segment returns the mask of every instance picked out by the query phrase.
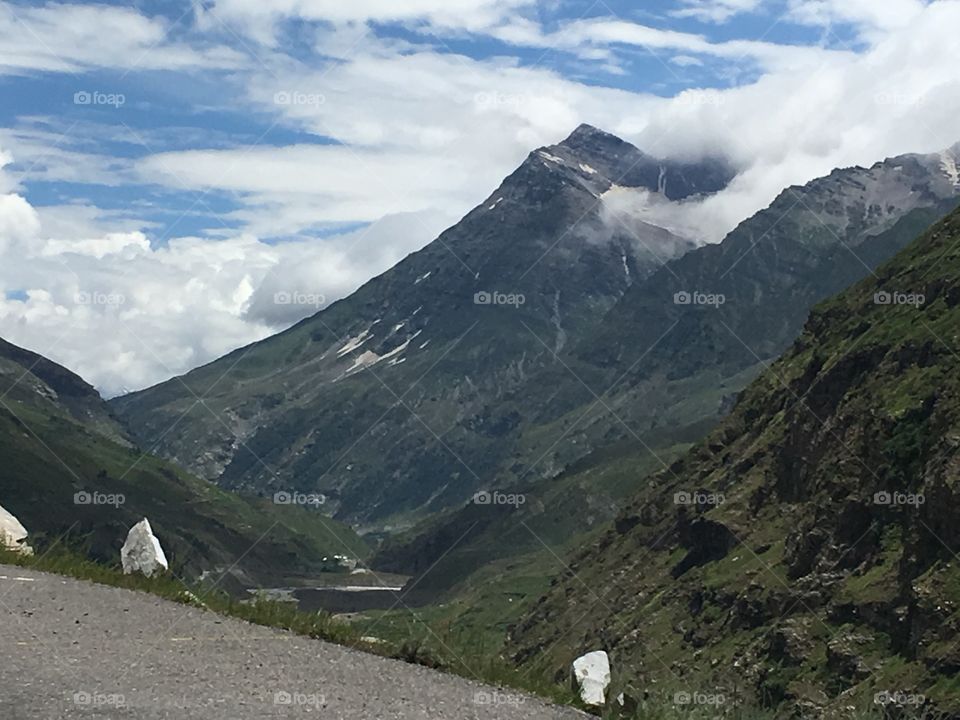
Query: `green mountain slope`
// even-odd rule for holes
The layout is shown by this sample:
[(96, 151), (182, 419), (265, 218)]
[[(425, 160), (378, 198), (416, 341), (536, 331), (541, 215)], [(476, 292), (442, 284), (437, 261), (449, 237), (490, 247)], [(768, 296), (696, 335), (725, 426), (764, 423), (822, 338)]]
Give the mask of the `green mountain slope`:
[(719, 163), (675, 164), (651, 158), (618, 138), (584, 126), (561, 144), (536, 151), (484, 202), (438, 239), (348, 297), (287, 331), (165, 384), (112, 401), (112, 405), (143, 443), (158, 442), (161, 454), (227, 487), (269, 492), (287, 487), (326, 493), (339, 518), (370, 527), (393, 527), (461, 503), (510, 463), (522, 430), (556, 395), (536, 380), (560, 352), (615, 304), (631, 284), (694, 247), (693, 242), (654, 225), (638, 221), (630, 227), (604, 219), (600, 197), (618, 184), (653, 192), (663, 185), (665, 203), (722, 188), (730, 176)]
[[(490, 198), (434, 242), (345, 299), (283, 333), (167, 383), (111, 402), (142, 444), (159, 442), (158, 453), (228, 488), (267, 494), (286, 488), (326, 493), (336, 517), (367, 529), (393, 533), (461, 505), (478, 490), (517, 489), (552, 480), (579, 461), (613, 443), (625, 441), (658, 449), (697, 438), (728, 410), (731, 397), (754, 376), (761, 361), (775, 358), (797, 336), (810, 306), (862, 277), (956, 204), (958, 193), (937, 155), (899, 157), (868, 168), (850, 168), (784, 193), (773, 206), (747, 221), (721, 244), (690, 251), (690, 242), (646, 222), (630, 227), (604, 217), (604, 197), (611, 192), (655, 198), (660, 205), (721, 188), (728, 178), (716, 163), (677, 165), (651, 159), (623, 141), (591, 128), (581, 128), (563, 143), (536, 151)], [(727, 293), (728, 301), (718, 309), (673, 304), (676, 292)], [(527, 301), (519, 307), (475, 304), (476, 292), (520, 293)], [(665, 446), (650, 446), (654, 438), (667, 438)], [(422, 565), (422, 557), (402, 561)]]
[(326, 569), (323, 558), (334, 554), (365, 555), (366, 546), (348, 527), (306, 510), (233, 495), (141, 451), (128, 440), (95, 389), (67, 369), (23, 349), (0, 340), (0, 503), (24, 523), (39, 551), (58, 541), (87, 551), (96, 559), (115, 563), (129, 527), (146, 515), (179, 573), (195, 578), (207, 571), (212, 578), (227, 574), (220, 586), (232, 588), (262, 584), (277, 584)]
[[(490, 478), (485, 489), (524, 495), (527, 501), (519, 508), (466, 505), (456, 512), (429, 519), (409, 533), (393, 539), (376, 557), (375, 564), (401, 573), (430, 573), (417, 586), (447, 591), (486, 560), (515, 556), (560, 542), (565, 546), (577, 543), (577, 535), (611, 520), (621, 499), (638, 488), (645, 468), (662, 467), (686, 444), (700, 440), (729, 410), (735, 395), (798, 336), (811, 306), (868, 274), (958, 205), (958, 190), (942, 172), (940, 156), (907, 155), (864, 168), (849, 168), (782, 193), (770, 207), (742, 223), (722, 243), (692, 251), (630, 287), (610, 313), (571, 342), (571, 350), (529, 381), (529, 391), (545, 395), (535, 419), (516, 428), (522, 435), (508, 465)], [(726, 301), (718, 307), (675, 304), (676, 292), (722, 295)], [(636, 469), (611, 483), (610, 454), (630, 457)]]
[[(624, 438), (643, 438), (646, 432), (666, 428), (678, 431), (687, 425), (721, 417), (726, 397), (742, 389), (751, 369), (775, 358), (797, 337), (812, 306), (858, 281), (958, 205), (960, 189), (945, 171), (941, 154), (901, 156), (871, 166), (841, 169), (801, 187), (787, 188), (768, 208), (747, 219), (718, 244), (703, 247), (669, 263), (648, 278), (631, 286), (610, 313), (570, 344), (570, 354), (543, 384), (560, 389), (547, 433), (540, 421), (526, 438), (527, 454), (514, 462), (521, 473), (561, 469), (599, 447)], [(674, 298), (698, 294), (724, 297), (721, 306), (678, 304)], [(555, 443), (560, 431), (565, 432), (565, 442)]]
[[(891, 693), (902, 703), (924, 701), (954, 714), (960, 713), (960, 580), (958, 504), (960, 492), (960, 212), (954, 213), (866, 280), (814, 309), (799, 340), (742, 395), (731, 417), (685, 457), (651, 478), (606, 533), (571, 558), (570, 569), (512, 630), (509, 648), (517, 662), (563, 670), (576, 654), (601, 647), (609, 651), (624, 680), (637, 687), (747, 695), (790, 712), (843, 717), (850, 707), (870, 706), (877, 693)], [(923, 304), (905, 304), (921, 295)]]

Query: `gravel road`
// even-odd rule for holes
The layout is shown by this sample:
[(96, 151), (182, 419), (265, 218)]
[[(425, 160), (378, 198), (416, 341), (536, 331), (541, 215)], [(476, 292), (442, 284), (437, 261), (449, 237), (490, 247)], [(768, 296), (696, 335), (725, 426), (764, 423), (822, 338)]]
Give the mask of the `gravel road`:
[(309, 717), (330, 720), (442, 719), (447, 720), (580, 720), (586, 716), (569, 709), (548, 706), (532, 698), (338, 646), (248, 624), (150, 596), (0, 564), (0, 719), (5, 720), (117, 719), (156, 720), (257, 720), (265, 718)]

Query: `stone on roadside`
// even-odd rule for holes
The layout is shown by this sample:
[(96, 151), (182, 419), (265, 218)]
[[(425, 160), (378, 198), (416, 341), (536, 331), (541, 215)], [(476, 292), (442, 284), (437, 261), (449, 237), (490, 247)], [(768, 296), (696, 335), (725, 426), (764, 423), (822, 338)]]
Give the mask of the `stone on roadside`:
[(124, 574), (140, 573), (147, 577), (151, 577), (157, 573), (168, 569), (168, 563), (159, 541), (153, 533), (148, 520), (144, 519), (132, 527), (121, 550), (121, 560)]
[(27, 531), (17, 518), (0, 505), (0, 544), (7, 549), (25, 555), (33, 555), (33, 548), (25, 542), (28, 535)]
[(586, 705), (595, 706), (604, 706), (606, 702), (606, 691), (611, 682), (611, 673), (609, 659), (607, 653), (603, 651), (593, 651), (578, 658), (573, 662), (572, 669), (574, 689), (578, 691), (581, 699)]

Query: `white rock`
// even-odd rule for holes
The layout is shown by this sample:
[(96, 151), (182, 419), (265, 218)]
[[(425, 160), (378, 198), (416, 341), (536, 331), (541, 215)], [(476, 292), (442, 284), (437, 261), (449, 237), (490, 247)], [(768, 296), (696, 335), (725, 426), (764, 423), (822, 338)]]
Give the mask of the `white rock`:
[(577, 658), (573, 663), (572, 670), (575, 686), (579, 691), (581, 699), (585, 704), (593, 706), (604, 706), (606, 701), (606, 691), (611, 682), (611, 673), (609, 659), (607, 653), (603, 651), (594, 651)]
[(153, 533), (148, 520), (144, 519), (132, 527), (121, 550), (121, 558), (124, 574), (138, 572), (150, 578), (159, 571), (168, 569), (168, 563), (159, 541)]
[(25, 555), (32, 555), (33, 551), (32, 547), (26, 543), (28, 532), (16, 517), (0, 505), (0, 544), (9, 549)]

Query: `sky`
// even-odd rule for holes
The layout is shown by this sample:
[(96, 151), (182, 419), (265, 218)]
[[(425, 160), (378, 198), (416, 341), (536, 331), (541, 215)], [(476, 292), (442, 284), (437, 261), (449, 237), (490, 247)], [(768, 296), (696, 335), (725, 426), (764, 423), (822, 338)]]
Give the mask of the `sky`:
[(740, 171), (728, 190), (698, 206), (692, 220), (698, 242), (714, 242), (790, 185), (804, 183), (841, 166), (866, 165), (899, 153), (940, 151), (960, 141), (960, 0), (349, 0), (137, 0), (133, 2), (0, 2), (0, 336), (66, 365), (110, 396), (153, 385), (283, 329), (347, 294), (430, 241), (481, 201), (535, 148), (558, 142), (584, 121), (621, 136), (653, 156), (687, 158), (722, 154)]

